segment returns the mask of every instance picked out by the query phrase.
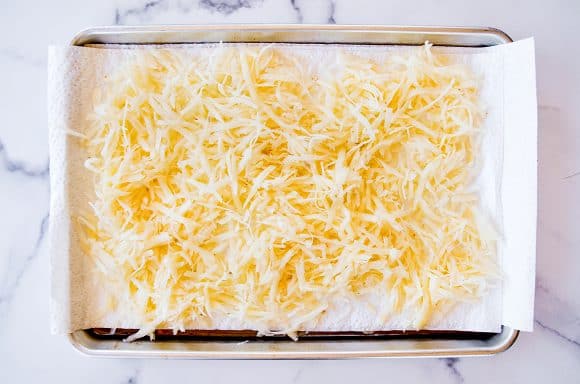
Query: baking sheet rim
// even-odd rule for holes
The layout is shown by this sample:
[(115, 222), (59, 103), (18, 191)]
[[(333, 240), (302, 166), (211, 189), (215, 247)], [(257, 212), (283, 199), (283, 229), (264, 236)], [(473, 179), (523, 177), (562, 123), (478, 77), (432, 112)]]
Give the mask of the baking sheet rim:
[[(93, 43), (108, 43), (103, 38), (126, 36), (137, 37), (137, 41), (117, 42), (113, 44), (138, 44), (138, 35), (157, 34), (202, 33), (221, 32), (227, 34), (236, 33), (248, 35), (253, 32), (277, 33), (276, 41), (262, 40), (261, 42), (288, 42), (301, 43), (292, 39), (281, 38), (280, 33), (295, 33), (299, 35), (305, 33), (328, 32), (348, 34), (363, 34), (374, 33), (387, 36), (400, 34), (417, 38), (424, 35), (443, 37), (451, 40), (458, 36), (469, 37), (482, 40), (481, 46), (490, 46), (483, 43), (484, 37), (490, 37), (496, 40), (497, 45), (513, 42), (509, 35), (499, 29), (487, 27), (406, 26), (360, 25), (273, 24), (229, 24), (227, 25), (170, 25), (93, 27), (80, 32), (71, 40), (71, 45), (80, 46)], [(135, 349), (111, 348), (92, 348), (87, 341), (90, 336), (85, 329), (68, 334), (68, 340), (77, 350), (86, 355), (109, 357), (159, 357), (207, 359), (325, 359), (379, 357), (442, 357), (488, 355), (500, 353), (510, 348), (515, 342), (519, 334), (518, 330), (503, 326), (501, 333), (495, 335), (502, 340), (496, 345), (483, 346), (470, 348), (454, 348), (450, 346), (442, 348), (410, 348), (406, 350), (373, 350), (349, 351), (345, 350), (307, 351), (308, 341), (299, 341), (305, 348), (301, 351), (285, 351), (278, 348), (272, 351), (240, 351), (232, 350), (226, 351), (163, 349), (155, 349), (156, 342), (140, 342), (140, 346), (147, 344), (151, 348)], [(146, 42), (142, 44), (200, 43), (204, 42), (197, 39), (187, 40)], [(430, 42), (436, 45), (447, 45), (462, 46), (461, 41), (456, 44), (438, 44), (437, 39), (430, 38)], [(404, 41), (390, 42), (386, 40), (375, 44), (405, 44)], [(315, 343), (348, 343), (349, 340), (335, 340)], [(313, 39), (302, 43), (321, 43)], [(281, 346), (280, 341), (268, 341), (264, 343), (275, 343)], [(348, 44), (365, 44), (361, 42), (344, 42)], [(127, 344), (120, 342), (113, 342), (117, 346)], [(464, 46), (479, 46), (472, 42)], [(246, 41), (238, 38), (232, 42)], [(364, 337), (356, 341), (366, 341)], [(473, 339), (474, 343), (482, 339)], [(422, 341), (415, 339), (416, 344)], [(98, 37), (102, 40), (93, 41)], [(257, 42), (261, 40), (248, 39)]]

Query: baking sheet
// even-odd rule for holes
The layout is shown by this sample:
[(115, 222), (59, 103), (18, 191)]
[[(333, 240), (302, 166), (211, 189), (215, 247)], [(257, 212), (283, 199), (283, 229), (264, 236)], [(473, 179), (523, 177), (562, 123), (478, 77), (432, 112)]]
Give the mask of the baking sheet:
[[(530, 330), (532, 325), (535, 254), (535, 140), (535, 76), (533, 72), (533, 40), (526, 40), (521, 42), (489, 48), (444, 48), (447, 52), (456, 54), (458, 59), (466, 62), (486, 79), (482, 92), (482, 98), (488, 109), (483, 146), (485, 160), (479, 182), (483, 209), (492, 215), (504, 236), (498, 254), (504, 272), (503, 287), (499, 284), (479, 305), (461, 305), (449, 316), (435, 319), (427, 328), (498, 332), (502, 323), (523, 330)], [(50, 247), (52, 259), (53, 286), (52, 299), (53, 332), (65, 332), (98, 326), (120, 325), (102, 323), (101, 315), (95, 311), (101, 290), (92, 288), (94, 283), (78, 247), (79, 230), (71, 219), (89, 202), (91, 178), (82, 166), (83, 155), (78, 149), (78, 141), (65, 133), (67, 128), (82, 131), (86, 114), (91, 107), (92, 92), (112, 66), (127, 55), (128, 50), (116, 49), (67, 47), (49, 49), (49, 107), (51, 162), (51, 198)], [(363, 307), (357, 309), (349, 322), (337, 322), (345, 313), (332, 313), (315, 329), (356, 330), (401, 329), (396, 317), (387, 323), (378, 323), (378, 317)], [(392, 50), (409, 49), (405, 47), (363, 46), (348, 46), (349, 50), (378, 59)], [(311, 57), (336, 48), (328, 45), (318, 46), (293, 46)], [(244, 324), (236, 324), (224, 318), (223, 329), (245, 329)], [(522, 134), (527, 138), (524, 157), (519, 154)], [(206, 44), (185, 48), (193, 52), (211, 47)], [(531, 225), (522, 226), (521, 221)], [(530, 118), (519, 119), (523, 115)], [(505, 177), (506, 169), (510, 177)]]

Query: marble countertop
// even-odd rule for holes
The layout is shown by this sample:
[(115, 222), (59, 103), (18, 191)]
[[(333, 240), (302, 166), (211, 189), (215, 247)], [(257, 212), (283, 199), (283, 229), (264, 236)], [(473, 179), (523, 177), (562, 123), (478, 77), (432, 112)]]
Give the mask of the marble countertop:
[[(0, 30), (4, 38), (0, 43), (0, 279), (0, 382), (119, 383), (146, 383), (189, 380), (200, 382), (311, 382), (342, 381), (379, 382), (392, 381), (455, 383), (525, 382), (530, 383), (568, 383), (580, 381), (580, 278), (580, 113), (580, 52), (578, 48), (580, 2), (564, 0), (548, 2), (535, 0), (525, 2), (492, 0), (475, 3), (462, 0), (428, 1), (334, 0), (186, 0), (16, 1), (0, 1)], [(96, 359), (84, 357), (71, 347), (65, 337), (50, 335), (48, 321), (49, 264), (45, 235), (47, 223), (49, 194), (46, 107), (46, 53), (48, 44), (66, 44), (80, 30), (91, 26), (117, 24), (204, 23), (307, 23), (495, 26), (517, 39), (532, 36), (536, 37), (539, 114), (539, 202), (536, 309), (535, 332), (522, 334), (514, 347), (500, 355), (482, 358), (324, 361), (181, 361)]]

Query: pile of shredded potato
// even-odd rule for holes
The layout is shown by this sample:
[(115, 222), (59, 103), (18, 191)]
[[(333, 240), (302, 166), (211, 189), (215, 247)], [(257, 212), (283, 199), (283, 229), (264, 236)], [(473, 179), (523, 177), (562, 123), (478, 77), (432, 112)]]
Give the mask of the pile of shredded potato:
[(382, 63), (336, 49), (335, 66), (321, 69), (286, 46), (220, 46), (196, 54), (186, 49), (150, 49), (133, 51), (126, 65), (120, 66), (97, 92), (89, 130), (83, 133), (88, 157), (85, 167), (95, 174), (93, 210), (80, 218), (85, 230), (83, 248), (103, 276), (103, 289), (109, 291), (108, 311), (124, 312), (140, 330), (135, 339), (160, 328), (187, 329), (193, 325), (214, 328), (213, 319), (232, 317), (243, 321), (262, 334), (284, 333), (294, 337), (297, 331), (314, 327), (337, 297), (360, 299), (371, 290), (391, 299), (387, 317), (411, 309), (408, 328), (423, 329), (435, 312), (448, 310), (457, 303), (482, 297), (494, 271), (495, 243), (482, 224), (476, 195), (469, 189), (476, 173), (477, 140), (482, 114), (478, 101), (477, 78), (468, 67), (432, 53), (428, 45), (406, 53), (393, 53)]

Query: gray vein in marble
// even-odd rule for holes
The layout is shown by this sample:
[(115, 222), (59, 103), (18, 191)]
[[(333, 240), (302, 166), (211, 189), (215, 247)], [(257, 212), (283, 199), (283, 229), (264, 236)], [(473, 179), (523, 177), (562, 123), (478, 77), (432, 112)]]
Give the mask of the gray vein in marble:
[(33, 67), (40, 68), (46, 68), (46, 60), (35, 58), (31, 58), (27, 56), (15, 48), (2, 48), (0, 51), (0, 57), (5, 59), (15, 61), (29, 65)]
[[(580, 348), (580, 340), (569, 333), (576, 331), (580, 325), (580, 317), (575, 313), (575, 309), (563, 301), (549, 290), (540, 279), (536, 279), (536, 299), (537, 303), (535, 324), (554, 335)], [(550, 315), (555, 312), (559, 314), (554, 318), (550, 319)], [(550, 322), (558, 322), (558, 327), (548, 323)], [(568, 329), (567, 325), (570, 325), (570, 329)]]
[[(0, 314), (2, 314), (7, 306), (8, 306), (13, 296), (15, 290), (19, 285), (21, 280), (31, 263), (36, 257), (43, 241), (47, 230), (49, 214), (46, 214), (42, 219), (36, 241), (32, 250), (21, 264), (20, 268), (13, 273), (10, 273), (4, 280), (2, 289), (0, 292)], [(9, 277), (14, 276), (13, 279)]]
[(135, 369), (135, 370), (131, 376), (126, 380), (122, 383), (125, 384), (138, 384), (139, 382), (139, 377), (140, 371), (139, 369)]
[(444, 358), (442, 359), (441, 359), (445, 364), (455, 382), (459, 384), (464, 383), (465, 381), (463, 376), (459, 370), (456, 365), (459, 361), (459, 359), (457, 358)]
[(302, 376), (303, 370), (302, 368), (298, 368), (298, 369), (294, 375), (293, 374), (292, 381), (290, 382), (295, 383), (299, 383)]
[(575, 172), (567, 176), (563, 177), (563, 180), (571, 179), (575, 177), (580, 175), (580, 171), (576, 171), (578, 172)]
[(201, 0), (199, 4), (201, 7), (206, 8), (224, 15), (229, 15), (243, 8), (252, 8), (255, 4), (264, 2), (263, 0)]
[(327, 20), (327, 23), (330, 24), (336, 24), (335, 16), (336, 6), (336, 5), (334, 0), (330, 0), (329, 3), (329, 16)]
[(296, 13), (297, 19), (297, 23), (303, 23), (303, 17), (302, 12), (300, 7), (297, 3), (296, 0), (290, 0), (292, 8), (293, 8)]
[(131, 8), (125, 10), (121, 10), (117, 8), (115, 11), (115, 16), (114, 25), (123, 25), (128, 17), (133, 16), (141, 17), (149, 13), (156, 8), (165, 3), (165, 0), (150, 0), (145, 2), (142, 6)]
[(572, 344), (577, 347), (580, 347), (580, 345), (579, 341), (572, 339), (561, 333), (561, 332), (554, 328), (548, 326), (543, 323), (539, 320), (535, 319), (535, 323), (543, 329), (556, 336)]
[[(115, 11), (114, 25), (124, 25), (130, 17), (136, 17), (139, 21), (143, 21), (151, 14), (162, 9), (166, 10), (172, 7), (175, 7), (185, 13), (189, 13), (193, 7), (193, 2), (174, 1), (164, 0), (148, 0), (141, 5), (132, 8), (124, 9), (117, 8)], [(207, 9), (225, 15), (229, 15), (243, 8), (252, 8), (255, 4), (262, 3), (264, 0), (198, 0), (197, 7)]]
[(14, 160), (9, 157), (7, 153), (6, 148), (2, 141), (0, 139), (0, 166), (8, 172), (10, 173), (14, 173), (33, 178), (39, 178), (43, 179), (47, 177), (49, 173), (49, 167), (48, 160), (46, 166), (38, 169), (32, 168), (27, 167), (24, 163)]

